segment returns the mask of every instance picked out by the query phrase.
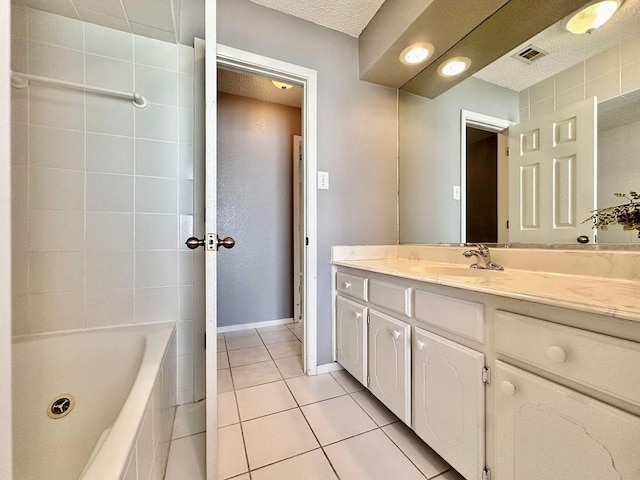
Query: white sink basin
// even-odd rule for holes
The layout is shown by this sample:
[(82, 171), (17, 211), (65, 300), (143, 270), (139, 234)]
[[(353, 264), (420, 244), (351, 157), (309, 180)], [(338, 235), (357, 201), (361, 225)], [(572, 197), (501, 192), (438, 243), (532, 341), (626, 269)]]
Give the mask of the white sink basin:
[(434, 266), (426, 266), (411, 267), (411, 270), (423, 274), (437, 276), (458, 276), (474, 278), (482, 278), (482, 277), (495, 275), (500, 273), (499, 271), (483, 269), (478, 269), (466, 267), (442, 266), (444, 267)]

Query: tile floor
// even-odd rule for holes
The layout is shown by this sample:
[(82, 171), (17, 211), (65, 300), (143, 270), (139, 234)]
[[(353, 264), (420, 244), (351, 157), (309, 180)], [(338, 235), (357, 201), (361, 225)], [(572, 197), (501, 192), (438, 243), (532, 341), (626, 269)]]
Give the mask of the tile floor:
[[(392, 478), (400, 480), (465, 480), (344, 370), (313, 377), (304, 376), (301, 365), (302, 327), (291, 325), (218, 334), (218, 404), (219, 480), (387, 480)], [(205, 480), (204, 402), (178, 407), (165, 480)]]

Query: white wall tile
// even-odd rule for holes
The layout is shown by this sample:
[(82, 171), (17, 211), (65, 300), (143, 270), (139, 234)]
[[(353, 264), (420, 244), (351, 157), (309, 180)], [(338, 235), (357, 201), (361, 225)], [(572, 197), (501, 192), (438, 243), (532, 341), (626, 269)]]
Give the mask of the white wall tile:
[(640, 59), (640, 36), (637, 36), (624, 42), (621, 46), (621, 62), (623, 66), (638, 62)]
[(133, 250), (134, 246), (134, 215), (129, 213), (86, 212), (86, 245), (87, 251), (122, 251)]
[(545, 100), (535, 103), (531, 104), (530, 109), (530, 118), (539, 118), (539, 117), (553, 112), (555, 107), (554, 97), (550, 97)]
[(124, 325), (134, 323), (134, 289), (119, 289), (117, 290), (98, 290), (88, 291), (86, 295), (86, 319), (88, 328), (112, 326), (113, 325)]
[(592, 57), (587, 59), (585, 63), (585, 77), (587, 82), (603, 75), (613, 72), (619, 72), (620, 66), (620, 46), (616, 46)]
[(178, 181), (174, 179), (169, 179), (145, 177), (136, 177), (136, 212), (141, 213), (178, 213)]
[(193, 355), (193, 321), (189, 320), (185, 321), (181, 321), (177, 323), (177, 351), (179, 356), (189, 355)]
[(118, 18), (125, 19), (127, 18), (121, 2), (118, 0), (74, 0), (74, 5), (78, 8), (88, 9), (96, 12), (101, 13)]
[(135, 279), (136, 287), (156, 287), (177, 285), (179, 280), (178, 267), (178, 252), (174, 251), (138, 251), (135, 257)]
[(24, 294), (14, 294), (12, 297), (12, 316), (11, 320), (12, 336), (23, 335), (27, 335), (29, 332), (29, 306), (28, 295)]
[(87, 53), (95, 54), (103, 56), (131, 62), (133, 61), (133, 36), (127, 33), (118, 31), (89, 23), (85, 23), (85, 48)]
[(193, 267), (194, 260), (192, 251), (181, 251), (179, 255), (180, 261), (180, 285), (193, 285), (194, 281), (194, 265)]
[(179, 74), (179, 107), (184, 108), (192, 109), (194, 106), (194, 79), (193, 75), (189, 74)]
[(134, 174), (134, 139), (130, 137), (116, 136), (93, 133), (86, 133), (86, 156), (87, 154), (86, 167), (87, 171), (94, 172), (124, 174)]
[(66, 330), (79, 329), (84, 327), (84, 294), (77, 292), (70, 293), (40, 294), (30, 296), (30, 316), (29, 320), (30, 332), (32, 334), (62, 330)]
[(28, 61), (27, 48), (28, 42), (26, 38), (11, 36), (11, 69), (16, 72), (27, 73), (28, 71)]
[(585, 66), (584, 62), (580, 62), (580, 63), (563, 71), (556, 75), (555, 85), (556, 87), (556, 94), (572, 89), (574, 89), (579, 86), (584, 86), (585, 80)]
[(45, 168), (32, 168), (30, 172), (30, 207), (38, 209), (69, 210), (84, 210), (84, 173), (77, 171), (51, 169)]
[(79, 83), (84, 83), (84, 57), (83, 52), (37, 42), (29, 41), (28, 46), (29, 50), (28, 61), (28, 73), (57, 79)]
[(84, 211), (38, 210), (30, 210), (30, 247), (31, 251), (68, 252), (84, 250)]
[(618, 71), (615, 71), (587, 81), (586, 86), (586, 97), (588, 98), (594, 96), (598, 97), (598, 103), (614, 97), (620, 95), (620, 77)]
[(622, 72), (622, 93), (625, 94), (640, 89), (640, 62), (635, 62), (637, 63), (630, 64), (623, 67)]
[(80, 252), (32, 252), (30, 258), (30, 293), (51, 293), (74, 292), (81, 292), (84, 287), (84, 255)]
[(139, 138), (177, 142), (178, 140), (178, 109), (174, 107), (150, 104), (146, 109), (136, 109), (135, 116), (136, 133)]
[(179, 180), (179, 192), (180, 198), (179, 213), (183, 214), (192, 215), (193, 213), (194, 194), (193, 189), (193, 180)]
[(27, 294), (29, 291), (29, 252), (23, 252), (13, 252), (12, 257), (12, 294), (17, 295)]
[(12, 179), (11, 185), (12, 191), (11, 199), (12, 205), (12, 210), (14, 214), (12, 220), (16, 220), (21, 218), (15, 214), (19, 212), (25, 216), (25, 221), (27, 216), (26, 212), (29, 205), (29, 171), (28, 167), (18, 166), (14, 166), (11, 171)]
[(83, 132), (76, 130), (66, 130), (49, 127), (33, 125), (29, 129), (29, 153), (31, 166), (78, 170), (83, 170), (85, 165), (85, 140)]
[(133, 137), (134, 133), (134, 110), (137, 110), (129, 100), (94, 94), (87, 94), (86, 119), (87, 132), (92, 132)]
[(135, 305), (135, 311), (136, 323), (174, 322), (178, 317), (178, 301), (179, 287), (161, 287), (159, 288), (140, 288), (136, 289)]
[(551, 77), (536, 84), (530, 87), (529, 91), (530, 93), (530, 100), (531, 104), (537, 103), (547, 99), (554, 96), (554, 79), (555, 78)]
[(86, 64), (86, 82), (88, 85), (128, 92), (134, 92), (133, 81), (133, 65), (132, 63), (105, 57), (87, 54), (85, 58)]
[(137, 65), (135, 71), (135, 90), (143, 95), (149, 102), (154, 103), (173, 106), (178, 106), (178, 82), (177, 73), (143, 65)]
[(28, 152), (29, 148), (28, 139), (28, 127), (24, 124), (13, 123), (11, 126), (11, 161), (12, 165), (26, 166), (28, 163)]
[(179, 311), (180, 309), (179, 319), (181, 321), (194, 319), (194, 311), (193, 304), (194, 300), (193, 295), (193, 286), (180, 286)]
[(87, 252), (86, 259), (86, 286), (87, 290), (119, 289), (124, 288), (132, 288), (134, 285), (134, 271), (133, 267), (134, 259), (134, 252), (93, 252)]
[(152, 140), (139, 140), (136, 140), (136, 174), (146, 176), (155, 176), (171, 178), (177, 178), (178, 174), (178, 143), (156, 141)]
[(58, 15), (53, 15), (33, 9), (28, 9), (28, 33), (30, 39), (51, 44), (78, 50), (83, 50), (83, 23), (73, 19)]
[(84, 100), (85, 94), (80, 91), (36, 85), (31, 85), (29, 89), (30, 94), (29, 107), (29, 120), (31, 124), (40, 125), (44, 125), (61, 128), (80, 130), (84, 130)]
[(178, 41), (177, 36), (174, 31), (170, 31), (152, 27), (148, 25), (134, 22), (130, 22), (132, 32), (137, 35), (149, 38), (155, 38), (161, 41), (170, 43), (171, 44), (177, 44)]
[(194, 150), (193, 145), (185, 144), (180, 144), (179, 149), (179, 178), (184, 179), (194, 179)]
[(33, 89), (33, 86), (29, 89), (21, 89), (11, 88), (11, 121), (15, 123), (27, 123), (29, 118), (29, 90)]
[(179, 120), (180, 124), (179, 129), (179, 133), (180, 143), (185, 144), (194, 144), (194, 115), (193, 110), (189, 109), (185, 109), (181, 108), (179, 114)]
[(136, 63), (174, 71), (177, 71), (177, 45), (135, 35), (135, 55)]
[(188, 251), (188, 247), (184, 244), (188, 238), (193, 236), (193, 215), (180, 215), (180, 223), (179, 244), (180, 250)]
[(177, 374), (178, 380), (178, 384), (177, 389), (178, 393), (185, 392), (189, 392), (193, 390), (193, 355), (187, 355), (185, 356), (178, 356), (177, 363), (178, 367)]
[(92, 173), (87, 173), (87, 211), (94, 211), (119, 212), (132, 212), (134, 204), (133, 199), (134, 177), (132, 176)]
[(194, 48), (186, 45), (178, 44), (178, 72), (186, 74), (193, 74), (194, 68)]
[(11, 6), (11, 33), (12, 37), (27, 37), (27, 8), (23, 5), (14, 2)]
[(131, 31), (129, 24), (125, 19), (116, 17), (91, 10), (83, 8), (77, 7), (79, 13), (85, 22), (99, 24), (114, 30), (121, 30), (119, 31), (130, 33)]
[(148, 214), (136, 214), (136, 231), (135, 240), (136, 250), (176, 250), (178, 246), (178, 215)]
[(556, 94), (556, 109), (560, 109), (564, 107), (585, 99), (585, 87), (583, 83), (571, 89), (560, 92)]

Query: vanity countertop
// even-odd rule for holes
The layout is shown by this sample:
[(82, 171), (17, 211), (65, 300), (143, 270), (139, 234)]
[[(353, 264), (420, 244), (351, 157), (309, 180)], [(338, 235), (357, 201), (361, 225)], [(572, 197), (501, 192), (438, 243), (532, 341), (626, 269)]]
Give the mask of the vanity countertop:
[(494, 295), (556, 306), (640, 322), (640, 281), (533, 271), (510, 269), (506, 267), (504, 271), (495, 271), (470, 269), (467, 265), (434, 262), (387, 257), (382, 259), (357, 260), (333, 259), (333, 265), (351, 268), (435, 284), (459, 288)]

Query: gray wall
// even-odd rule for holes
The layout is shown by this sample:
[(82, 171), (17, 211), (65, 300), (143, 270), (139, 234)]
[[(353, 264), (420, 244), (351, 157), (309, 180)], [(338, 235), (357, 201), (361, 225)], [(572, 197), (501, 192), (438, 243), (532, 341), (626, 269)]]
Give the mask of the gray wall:
[(399, 200), (400, 243), (457, 243), (460, 239), (460, 202), (452, 199), (452, 185), (460, 185), (460, 110), (467, 110), (517, 122), (519, 104), (518, 93), (471, 77), (435, 99), (428, 99), (400, 91), (399, 102)]
[(218, 192), (217, 222), (220, 235), (232, 235), (237, 242), (236, 246), (218, 257), (218, 326), (226, 326), (289, 318), (293, 317), (293, 275), (292, 228), (293, 190), (292, 181), (293, 157), (292, 147), (293, 135), (301, 134), (301, 109), (261, 101), (218, 92), (218, 154), (217, 158)]
[(343, 244), (396, 244), (396, 224), (397, 213), (396, 190), (396, 137), (397, 115), (395, 90), (358, 81), (357, 39), (260, 6), (245, 0), (218, 0), (217, 38), (219, 43), (314, 69), (318, 71), (318, 169), (330, 173), (330, 191), (318, 191), (318, 361), (320, 365), (332, 360), (331, 345), (332, 335), (330, 246)]

